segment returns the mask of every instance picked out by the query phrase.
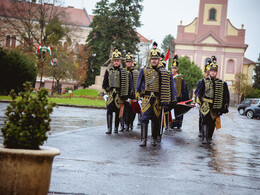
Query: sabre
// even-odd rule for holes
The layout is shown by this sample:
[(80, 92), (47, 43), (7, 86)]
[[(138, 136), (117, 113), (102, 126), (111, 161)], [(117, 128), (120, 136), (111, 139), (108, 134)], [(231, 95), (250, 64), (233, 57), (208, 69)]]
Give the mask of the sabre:
[(164, 107), (162, 107), (162, 114), (161, 118), (160, 131), (160, 136), (162, 136), (163, 132), (163, 127), (164, 123), (163, 125), (164, 111)]

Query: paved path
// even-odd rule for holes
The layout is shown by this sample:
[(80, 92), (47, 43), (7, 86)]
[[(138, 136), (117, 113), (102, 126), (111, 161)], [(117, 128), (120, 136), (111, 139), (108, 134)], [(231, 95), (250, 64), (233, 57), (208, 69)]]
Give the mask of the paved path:
[[(183, 131), (167, 131), (163, 136), (162, 143), (154, 148), (149, 141), (146, 148), (139, 148), (140, 136), (140, 129), (135, 125), (134, 131), (110, 135), (106, 135), (106, 110), (58, 107), (52, 115), (52, 134), (45, 145), (61, 149), (61, 155), (54, 158), (50, 190), (49, 194), (147, 194), (151, 195), (166, 194), (260, 194), (260, 120), (254, 119), (252, 120), (238, 114), (235, 108), (231, 108), (229, 114), (222, 116), (222, 128), (214, 133), (212, 146), (201, 145), (201, 140), (197, 137), (198, 131), (198, 110), (194, 108), (184, 116)], [(0, 126), (3, 119), (3, 108), (6, 106), (0, 103)], [(150, 139), (150, 129), (148, 135)]]
[[(97, 111), (100, 116), (95, 116), (103, 118), (103, 125), (92, 127), (83, 128), (51, 136), (46, 145), (60, 148), (61, 152), (60, 156), (56, 157), (53, 165), (52, 180), (49, 192), (77, 193), (88, 194), (210, 194), (260, 194), (260, 152), (259, 131), (260, 120), (250, 120), (243, 116), (238, 115), (237, 110), (232, 107), (230, 113), (222, 117), (222, 124), (223, 128), (215, 132), (213, 146), (206, 146), (201, 144), (201, 140), (197, 136), (198, 132), (198, 110), (194, 109), (184, 116), (184, 125), (182, 131), (171, 131), (165, 132), (162, 142), (159, 146), (155, 147), (151, 146), (150, 141), (145, 149), (138, 146), (140, 139), (140, 129), (136, 127), (133, 132), (108, 135), (105, 134), (106, 128), (105, 116), (106, 111)], [(90, 110), (85, 110), (86, 114)]]

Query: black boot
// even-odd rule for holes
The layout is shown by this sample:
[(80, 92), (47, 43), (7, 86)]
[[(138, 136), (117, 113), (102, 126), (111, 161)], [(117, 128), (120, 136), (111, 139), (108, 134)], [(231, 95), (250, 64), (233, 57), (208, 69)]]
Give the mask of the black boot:
[(119, 113), (117, 114), (116, 112), (115, 120), (115, 124), (114, 133), (118, 133), (119, 121)]
[(202, 143), (205, 144), (206, 144), (208, 139), (208, 130), (207, 125), (202, 125), (202, 140), (203, 138)]
[(199, 133), (198, 137), (202, 137), (202, 123), (201, 125), (202, 121), (201, 116), (199, 118)]
[(141, 141), (139, 145), (141, 147), (146, 147), (147, 139), (148, 128), (148, 124), (141, 124)]
[(156, 122), (152, 122), (152, 134), (151, 143), (153, 146), (157, 146), (157, 142), (156, 139), (157, 141), (157, 137), (159, 134), (157, 124)]
[(133, 124), (135, 119), (136, 113), (132, 113), (131, 121), (130, 126), (130, 130), (133, 130)]
[(138, 121), (137, 125), (141, 125), (142, 123), (141, 122), (141, 118), (142, 118), (141, 114), (138, 114)]
[(122, 116), (120, 119), (120, 122), (121, 128), (119, 132), (124, 132), (124, 120)]
[(112, 114), (107, 114), (107, 126), (108, 130), (107, 130), (106, 134), (111, 134), (112, 130)]
[(127, 131), (129, 131), (129, 122), (130, 122), (129, 118), (130, 114), (128, 113), (126, 113), (125, 118), (125, 122), (126, 126), (124, 130)]
[(209, 142), (207, 143), (211, 143), (212, 141), (212, 137), (214, 133), (215, 128), (215, 124), (213, 125), (211, 125), (209, 129), (209, 136), (207, 141)]

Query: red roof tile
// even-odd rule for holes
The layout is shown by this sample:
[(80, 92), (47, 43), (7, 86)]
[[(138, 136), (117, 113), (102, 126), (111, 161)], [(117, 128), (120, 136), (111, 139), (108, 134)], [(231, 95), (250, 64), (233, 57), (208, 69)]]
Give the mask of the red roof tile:
[(149, 40), (139, 33), (137, 31), (137, 34), (139, 38), (140, 42), (145, 42), (152, 43), (152, 40)]
[[(56, 13), (64, 11), (66, 14), (66, 18), (61, 18), (62, 22), (65, 24), (81, 26), (89, 26), (91, 22), (86, 10), (84, 9), (79, 9), (71, 7), (66, 7), (54, 6), (53, 9)], [(1, 0), (0, 5), (1, 7), (2, 5), (4, 6), (6, 10), (11, 9), (12, 5), (12, 2), (9, 0)], [(12, 12), (8, 11), (7, 10), (7, 14), (11, 17), (15, 17), (16, 14)], [(34, 4), (35, 8), (36, 8), (41, 5), (39, 4)], [(23, 3), (23, 5), (26, 5), (26, 2), (20, 2), (18, 3)], [(47, 4), (44, 6), (49, 6), (52, 4)], [(4, 13), (3, 14), (0, 10), (0, 15), (3, 15)]]

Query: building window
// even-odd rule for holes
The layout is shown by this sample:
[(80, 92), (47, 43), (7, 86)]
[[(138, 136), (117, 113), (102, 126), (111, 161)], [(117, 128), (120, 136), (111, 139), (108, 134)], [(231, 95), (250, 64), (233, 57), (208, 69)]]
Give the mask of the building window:
[(6, 47), (10, 47), (10, 39), (11, 39), (9, 34), (6, 38)]
[(77, 42), (75, 45), (74, 51), (77, 55), (79, 51), (79, 44)]
[(226, 73), (230, 74), (234, 74), (235, 63), (233, 59), (229, 59), (227, 63)]
[(16, 36), (12, 36), (12, 43), (11, 47), (14, 48), (16, 47)]
[(209, 20), (216, 20), (216, 9), (212, 8), (211, 8), (209, 12)]

